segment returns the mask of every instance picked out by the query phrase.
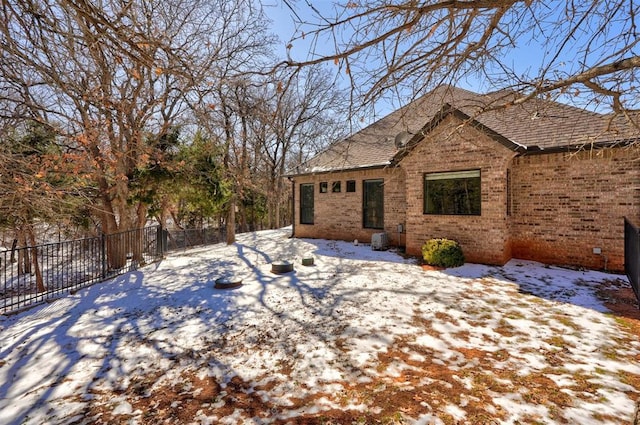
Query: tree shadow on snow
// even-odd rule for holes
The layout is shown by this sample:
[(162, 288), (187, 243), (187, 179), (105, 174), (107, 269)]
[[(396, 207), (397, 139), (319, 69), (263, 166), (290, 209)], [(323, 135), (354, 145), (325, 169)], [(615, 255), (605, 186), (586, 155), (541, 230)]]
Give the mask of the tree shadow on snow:
[[(628, 296), (630, 285), (625, 275), (618, 274), (548, 265), (528, 260), (512, 259), (503, 266), (490, 266), (474, 264), (466, 264), (462, 267), (443, 270), (439, 272), (454, 277), (469, 279), (494, 279), (496, 283), (516, 285), (519, 293), (559, 303), (565, 303), (605, 313), (636, 319), (640, 319), (640, 314), (637, 314), (637, 303)], [(625, 304), (624, 308), (617, 308), (616, 303)], [(635, 303), (635, 309), (626, 307)]]
[[(233, 245), (236, 254), (224, 258), (205, 256), (206, 250), (197, 251), (94, 285), (68, 297), (23, 313), (8, 321), (7, 329), (21, 335), (14, 340), (4, 334), (0, 352), (1, 365), (7, 378), (0, 386), (0, 423), (18, 424), (44, 413), (53, 422), (68, 419), (69, 409), (60, 399), (57, 389), (67, 386), (68, 398), (85, 403), (72, 413), (81, 417), (94, 413), (96, 400), (105, 392), (118, 394), (135, 386), (143, 394), (167, 371), (186, 364), (202, 365), (216, 376), (234, 376), (233, 365), (225, 364), (216, 353), (225, 349), (232, 335), (249, 345), (254, 344), (270, 329), (255, 329), (256, 325), (278, 326), (295, 331), (304, 330), (306, 342), (289, 341), (285, 333), (268, 340), (295, 358), (301, 346), (321, 345), (339, 357), (344, 367), (355, 374), (361, 373), (359, 363), (336, 345), (336, 335), (348, 330), (350, 335), (361, 335), (387, 343), (388, 335), (374, 334), (363, 325), (345, 320), (350, 312), (356, 313), (369, 294), (384, 295), (392, 307), (395, 297), (411, 295), (418, 301), (459, 309), (464, 307), (439, 292), (439, 282), (455, 279), (471, 282), (484, 279), (487, 285), (517, 286), (520, 293), (559, 302), (565, 302), (593, 309), (600, 305), (594, 298), (598, 282), (610, 275), (550, 268), (535, 263), (513, 260), (503, 267), (471, 265), (440, 271), (441, 277), (418, 273), (402, 273), (400, 267), (416, 267), (394, 253), (371, 251), (370, 246), (355, 246), (351, 243), (316, 240), (293, 240), (277, 236), (263, 246), (259, 239), (246, 237)], [(242, 277), (243, 286), (234, 290), (214, 288), (216, 278)], [(293, 261), (295, 271), (284, 274), (271, 273), (271, 262), (281, 260)], [(3, 416), (12, 401), (31, 394), (29, 407), (13, 409), (13, 416)], [(392, 270), (404, 281), (372, 284), (385, 270)], [(35, 368), (42, 368), (42, 381), (29, 382), (21, 377)], [(299, 259), (310, 254), (316, 259), (314, 266), (302, 266)], [(91, 372), (77, 370), (79, 364)]]

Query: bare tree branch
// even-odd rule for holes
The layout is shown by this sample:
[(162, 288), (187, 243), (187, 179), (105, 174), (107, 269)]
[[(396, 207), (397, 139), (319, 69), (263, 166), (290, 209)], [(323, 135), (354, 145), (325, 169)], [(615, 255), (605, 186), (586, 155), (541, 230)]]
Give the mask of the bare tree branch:
[[(294, 2), (290, 0), (285, 3), (296, 12), (297, 30), (289, 42), (289, 58), (278, 65), (296, 69), (321, 63), (333, 63), (339, 66), (348, 66), (353, 89), (360, 102), (373, 103), (393, 90), (408, 98), (443, 83), (458, 84), (466, 79), (477, 80), (479, 85), (491, 90), (508, 88), (520, 93), (519, 103), (540, 96), (562, 97), (577, 104), (601, 109), (606, 104), (615, 112), (640, 108), (639, 87), (638, 44), (640, 40), (636, 23), (639, 5), (625, 0), (608, 0), (597, 2), (559, 2), (500, 0), (495, 1), (367, 0), (362, 2), (332, 3), (332, 9), (315, 7), (309, 0)], [(314, 49), (308, 58), (297, 59), (296, 43), (310, 37), (314, 39)], [(330, 39), (333, 43), (334, 49), (328, 49)]]

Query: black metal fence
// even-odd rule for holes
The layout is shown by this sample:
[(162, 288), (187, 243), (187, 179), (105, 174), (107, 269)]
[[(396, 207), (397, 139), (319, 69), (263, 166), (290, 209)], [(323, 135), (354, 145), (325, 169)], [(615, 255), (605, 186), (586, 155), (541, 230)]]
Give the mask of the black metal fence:
[(637, 299), (640, 304), (640, 294), (639, 290), (640, 282), (640, 231), (638, 227), (625, 218), (625, 271), (630, 281)]
[(193, 246), (214, 244), (222, 241), (225, 237), (225, 233), (219, 229), (215, 228), (204, 228), (200, 229), (187, 229), (165, 230), (163, 246), (165, 251), (171, 251), (185, 249)]
[(92, 284), (136, 269), (140, 266), (160, 260), (166, 252), (200, 245), (216, 243), (220, 240), (220, 233), (215, 229), (195, 229), (166, 231), (159, 226), (150, 227), (97, 237), (46, 244), (30, 247), (17, 248), (0, 252), (0, 311), (0, 315), (23, 309), (61, 296)]
[(6, 313), (22, 309), (60, 296), (109, 278), (135, 269), (139, 266), (159, 260), (163, 254), (162, 246), (157, 243), (162, 230), (157, 226), (153, 226), (120, 233), (76, 240), (45, 244), (32, 247), (24, 247), (0, 252), (0, 313)]

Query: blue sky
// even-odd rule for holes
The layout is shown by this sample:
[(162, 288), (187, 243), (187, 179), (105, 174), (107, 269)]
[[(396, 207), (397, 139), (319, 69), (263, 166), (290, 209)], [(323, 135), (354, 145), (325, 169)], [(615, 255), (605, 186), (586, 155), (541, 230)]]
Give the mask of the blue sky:
[[(547, 15), (541, 17), (541, 25), (550, 34), (532, 34), (520, 39), (516, 40), (517, 45), (508, 52), (501, 60), (507, 68), (513, 68), (521, 75), (527, 73), (537, 75), (540, 66), (551, 59), (555, 53), (554, 45), (550, 43), (551, 49), (544, 43), (547, 36), (564, 38), (563, 27), (557, 27), (553, 34), (551, 29), (564, 18), (564, 2), (552, 1), (547, 6), (543, 5), (535, 11), (549, 11)], [(621, 46), (615, 46), (618, 42), (617, 34), (623, 32), (622, 26), (629, 26), (624, 20), (625, 13), (614, 14), (617, 20), (606, 22), (608, 34), (604, 44), (597, 47), (597, 55), (583, 59), (579, 54), (579, 50), (589, 37), (593, 36), (589, 32), (591, 28), (597, 29), (595, 25), (588, 22), (577, 31), (571, 41), (567, 43), (561, 55), (554, 62), (554, 72), (572, 74), (578, 68), (579, 60), (584, 59), (592, 64), (597, 64), (600, 59)], [(280, 0), (262, 0), (262, 4), (267, 15), (273, 22), (272, 31), (280, 37), (281, 43), (277, 46), (276, 53), (283, 58), (286, 56), (286, 46), (295, 30), (292, 11)], [(486, 92), (502, 88), (489, 85), (488, 80), (473, 76), (455, 83), (460, 87), (479, 92)], [(305, 40), (294, 40), (291, 52), (292, 57), (297, 60), (309, 59), (311, 40), (308, 36)], [(312, 5), (329, 18), (335, 15), (333, 0), (315, 0)], [(297, 0), (297, 12), (301, 18), (311, 21), (317, 20), (302, 0)], [(390, 110), (402, 105), (402, 98), (387, 104), (379, 104), (376, 108), (378, 113)], [(321, 46), (315, 46), (316, 51), (330, 53), (334, 52), (329, 46), (325, 49)], [(632, 100), (631, 106), (637, 107), (638, 99), (636, 94), (631, 93), (629, 96)], [(607, 108), (591, 104), (588, 108), (603, 111)], [(579, 6), (583, 11), (590, 10), (588, 2)], [(633, 93), (633, 81), (627, 83)], [(290, 4), (296, 4), (296, 0), (290, 0)], [(349, 84), (344, 77), (345, 88)], [(545, 57), (545, 51), (549, 52), (549, 56)], [(595, 20), (594, 24), (603, 24)], [(634, 53), (639, 54), (637, 47)]]
[[(274, 48), (274, 53), (283, 58), (287, 57), (287, 51), (286, 47), (296, 30), (293, 13), (281, 0), (261, 0), (265, 13), (273, 21), (272, 30), (280, 39), (280, 43)], [(387, 99), (376, 102), (374, 116), (366, 118), (366, 122), (374, 118), (379, 118), (402, 106), (411, 99), (411, 94), (407, 93), (406, 98), (391, 96)], [(300, 60), (306, 60), (311, 59), (312, 41), (311, 36), (304, 39), (297, 39), (293, 42), (290, 52), (293, 59)], [(456, 83), (460, 87), (479, 92), (491, 91), (492, 88), (483, 87), (480, 81), (476, 79), (467, 79)], [(328, 0), (313, 1), (314, 7), (327, 16), (334, 16), (333, 1)], [(296, 12), (303, 19), (311, 21), (315, 19), (306, 5), (300, 4)], [(531, 55), (526, 55), (516, 60), (520, 67), (535, 63), (536, 58)], [(324, 52), (331, 54), (335, 52), (329, 46), (325, 50), (321, 46), (315, 46), (315, 51)], [(349, 85), (349, 81), (337, 71), (337, 74), (342, 81), (346, 90)]]

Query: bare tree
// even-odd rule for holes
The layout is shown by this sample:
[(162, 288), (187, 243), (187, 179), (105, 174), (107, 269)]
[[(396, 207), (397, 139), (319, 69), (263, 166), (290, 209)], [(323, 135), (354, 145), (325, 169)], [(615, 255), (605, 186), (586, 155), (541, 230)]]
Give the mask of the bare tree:
[[(161, 158), (157, 143), (174, 127), (187, 119), (204, 91), (210, 90), (227, 76), (219, 72), (229, 61), (229, 57), (240, 57), (248, 39), (242, 31), (250, 24), (255, 8), (250, 0), (227, 2), (223, 0), (178, 0), (133, 2), (116, 0), (93, 2), (61, 0), (18, 0), (4, 3), (0, 9), (0, 39), (3, 45), (0, 74), (2, 116), (57, 123), (77, 161), (79, 172), (92, 178), (98, 189), (100, 202), (98, 211), (104, 233), (111, 234), (144, 226), (147, 214), (147, 203), (132, 196), (131, 186), (139, 170), (151, 166), (150, 160)], [(119, 267), (126, 260), (115, 244), (110, 250), (110, 266)]]
[(282, 226), (281, 211), (287, 204), (283, 179), (290, 166), (301, 163), (311, 153), (316, 153), (332, 142), (345, 136), (349, 128), (344, 124), (344, 120), (347, 100), (342, 91), (337, 88), (333, 79), (325, 67), (313, 66), (304, 69), (301, 73), (277, 75), (273, 83), (264, 85), (260, 93), (256, 97), (262, 101), (253, 108), (256, 112), (256, 119), (252, 121), (253, 129), (263, 163), (266, 168), (264, 175), (267, 184), (260, 187), (267, 198), (269, 225), (272, 229)]
[(266, 226), (273, 228), (284, 224), (280, 212), (289, 209), (283, 178), (292, 162), (297, 162), (310, 152), (316, 152), (338, 137), (337, 127), (346, 130), (343, 119), (339, 121), (337, 111), (344, 106), (344, 97), (335, 87), (328, 73), (321, 67), (311, 67), (299, 73), (282, 72), (275, 75), (244, 74), (217, 86), (215, 93), (207, 93), (207, 101), (202, 105), (209, 105), (202, 114), (202, 122), (206, 124), (209, 139), (217, 140), (223, 154), (221, 159), (226, 183), (232, 190), (226, 206), (226, 224), (227, 244), (234, 241), (236, 229), (248, 230), (265, 224), (263, 215), (256, 215), (262, 204), (266, 209)]
[[(481, 81), (487, 89), (509, 89), (517, 96), (509, 96), (490, 108), (506, 107), (538, 97), (555, 98), (561, 96), (566, 100), (597, 108), (608, 107), (619, 114), (639, 107), (638, 80), (640, 69), (639, 41), (637, 23), (639, 5), (634, 1), (623, 0), (547, 2), (538, 0), (470, 0), (466, 1), (446, 0), (375, 0), (334, 2), (332, 8), (319, 9), (311, 0), (282, 0), (291, 9), (298, 28), (288, 44), (289, 58), (282, 64), (296, 68), (322, 62), (334, 62), (351, 81), (352, 91), (370, 103), (395, 90), (409, 96), (442, 83), (456, 84), (468, 77)], [(311, 40), (311, 54), (297, 47), (302, 39)]]
[(236, 220), (236, 212), (247, 188), (251, 186), (251, 177), (250, 172), (253, 149), (248, 124), (249, 117), (252, 113), (251, 107), (250, 90), (261, 83), (257, 77), (259, 73), (273, 63), (270, 53), (275, 38), (267, 33), (267, 22), (262, 13), (236, 5), (234, 9), (235, 23), (219, 34), (219, 38), (226, 41), (224, 58), (217, 62), (215, 68), (216, 81), (209, 84), (201, 89), (195, 102), (199, 128), (206, 130), (206, 137), (217, 142), (221, 149), (222, 154), (223, 178), (231, 193), (226, 206), (226, 217), (225, 221), (227, 240), (229, 244), (235, 242)]

